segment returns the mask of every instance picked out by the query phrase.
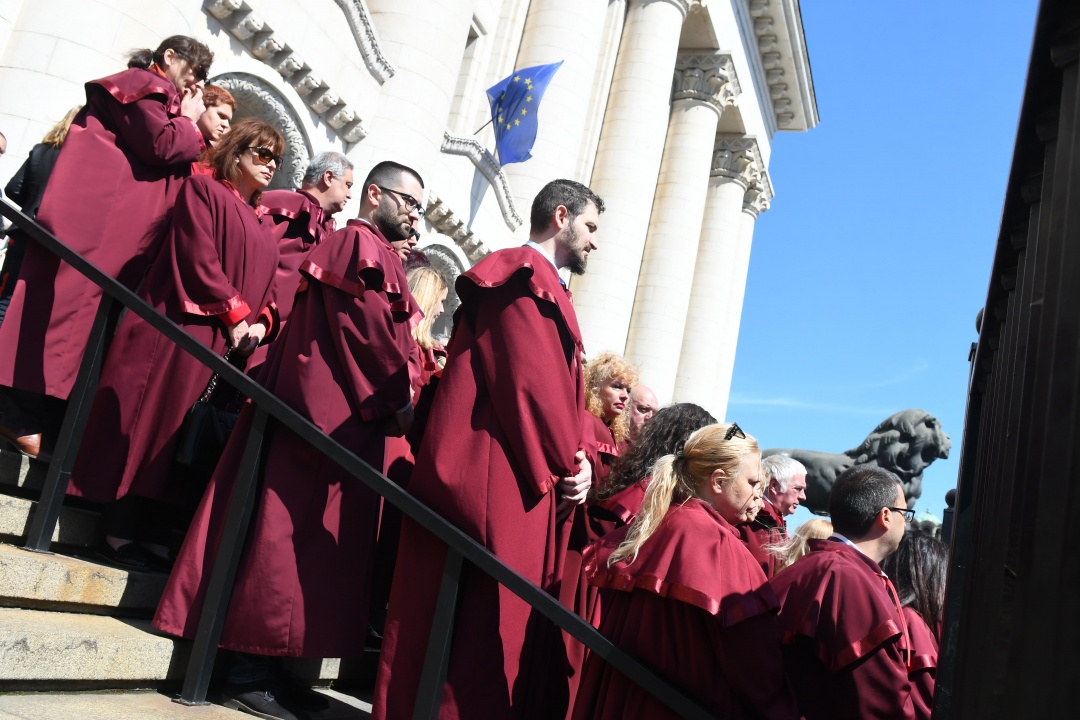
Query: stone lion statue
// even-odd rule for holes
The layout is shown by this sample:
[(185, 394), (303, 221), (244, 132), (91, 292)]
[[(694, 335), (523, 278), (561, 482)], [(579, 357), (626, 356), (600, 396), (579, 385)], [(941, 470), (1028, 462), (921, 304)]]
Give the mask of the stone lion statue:
[(937, 458), (947, 458), (951, 447), (951, 442), (938, 420), (924, 410), (910, 409), (895, 413), (878, 425), (858, 447), (840, 454), (798, 449), (780, 448), (763, 450), (762, 456), (787, 455), (801, 462), (807, 469), (806, 507), (815, 512), (827, 512), (829, 494), (837, 476), (852, 466), (862, 464), (880, 466), (897, 474), (902, 482), (909, 507), (920, 497), (923, 471)]

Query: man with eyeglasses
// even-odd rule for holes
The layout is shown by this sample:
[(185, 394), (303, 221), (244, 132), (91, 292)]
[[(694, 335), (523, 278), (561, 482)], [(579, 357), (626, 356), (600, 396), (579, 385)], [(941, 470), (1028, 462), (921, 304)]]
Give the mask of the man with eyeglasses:
[[(533, 582), (558, 595), (571, 511), (586, 498), (592, 470), (582, 451), (585, 414), (581, 338), (570, 296), (558, 273), (561, 268), (584, 273), (589, 253), (597, 247), (596, 234), (604, 202), (586, 186), (569, 180), (554, 180), (541, 189), (532, 206), (530, 240), (525, 246), (495, 251), (459, 278), (455, 287), (461, 299), (444, 370), (408, 490)], [(531, 607), (482, 572), (467, 572), (463, 578), (455, 628), (456, 641), (451, 648), (442, 716), (564, 718), (570, 697), (567, 651), (558, 627), (536, 619)], [(375, 719), (412, 717), (447, 546), (406, 517), (403, 525), (373, 704)]]
[[(284, 324), (291, 312), (296, 291), (302, 280), (300, 265), (307, 253), (336, 229), (334, 214), (342, 211), (352, 195), (354, 165), (343, 154), (327, 150), (314, 156), (308, 166), (300, 189), (296, 191), (284, 190), (271, 190), (263, 193), (261, 204), (264, 208), (263, 221), (277, 241), (280, 255), (275, 280), (275, 299), (280, 323)], [(262, 364), (267, 356), (269, 345), (261, 345), (252, 355), (248, 363), (249, 373)]]
[[(263, 463), (259, 504), (232, 594), (220, 645), (241, 653), (222, 693), (228, 704), (288, 720), (326, 704), (319, 696), (287, 684), (276, 657), (361, 657), (364, 652), (380, 504), (380, 497), (290, 431), (277, 428)], [(315, 245), (299, 265), (300, 283), (290, 317), (271, 346), (260, 375), (263, 384), (291, 407), (373, 467), (382, 469), (386, 435), (403, 436), (412, 421), (410, 365), (417, 351), (409, 323), (418, 313), (394, 245), (407, 237), (418, 211), (384, 186), (414, 199), (423, 196), (423, 181), (413, 169), (390, 161), (376, 165), (364, 181), (359, 216)], [(219, 533), (229, 499), (229, 481), (235, 474), (250, 425), (250, 407), (241, 416), (214, 479), (193, 522), (155, 617), (156, 626), (171, 632), (193, 627), (201, 612), (200, 588), (209, 570), (203, 563), (207, 547)]]
[(786, 672), (797, 697), (800, 713), (807, 720), (859, 720), (864, 718), (910, 720), (916, 719), (907, 667), (913, 659), (905, 620), (894, 585), (881, 569), (879, 564), (898, 547), (913, 511), (908, 510), (900, 480), (894, 473), (878, 467), (860, 464), (839, 475), (829, 495), (829, 510), (835, 533), (828, 540), (809, 540), (809, 553), (769, 581), (781, 604), (779, 619), (783, 630)]

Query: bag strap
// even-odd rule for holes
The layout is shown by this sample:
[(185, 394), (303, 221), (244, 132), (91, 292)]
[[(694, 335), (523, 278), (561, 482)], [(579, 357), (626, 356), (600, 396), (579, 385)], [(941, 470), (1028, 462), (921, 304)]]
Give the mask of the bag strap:
[[(219, 381), (220, 377), (218, 373), (214, 373), (211, 377), (203, 393), (200, 397), (198, 402), (207, 403), (212, 395)], [(226, 350), (223, 356), (224, 360), (229, 361), (233, 348), (229, 347)]]

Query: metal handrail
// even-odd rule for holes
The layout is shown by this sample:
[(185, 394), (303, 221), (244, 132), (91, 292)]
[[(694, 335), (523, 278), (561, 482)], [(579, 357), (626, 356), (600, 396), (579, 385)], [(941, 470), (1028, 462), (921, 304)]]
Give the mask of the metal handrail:
[(690, 697), (612, 643), (560, 601), (518, 573), (485, 548), (322, 431), (273, 394), (154, 309), (139, 296), (92, 264), (6, 200), (0, 197), (0, 212), (34, 240), (100, 287), (104, 294), (96, 315), (85, 354), (71, 394), (55, 452), (27, 535), (26, 550), (47, 553), (97, 387), (108, 332), (120, 306), (126, 307), (250, 399), (257, 410), (230, 501), (225, 530), (213, 562), (213, 568), (179, 703), (187, 705), (204, 704), (235, 576), (257, 493), (258, 467), (270, 424), (278, 422), (372, 489), (448, 546), (448, 550), (413, 718), (437, 718), (447, 668), (460, 578), (466, 562), (483, 571), (674, 711), (686, 718), (705, 720), (715, 717)]

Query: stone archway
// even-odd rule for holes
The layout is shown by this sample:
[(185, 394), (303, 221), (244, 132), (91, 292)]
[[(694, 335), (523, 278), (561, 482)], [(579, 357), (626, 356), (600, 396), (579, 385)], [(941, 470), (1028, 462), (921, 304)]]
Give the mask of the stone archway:
[(254, 117), (273, 125), (284, 137), (286, 145), (282, 166), (275, 174), (269, 189), (287, 189), (294, 190), (300, 187), (312, 154), (310, 143), (290, 103), (272, 86), (257, 76), (244, 73), (224, 73), (207, 81), (230, 91), (237, 103), (235, 119)]

